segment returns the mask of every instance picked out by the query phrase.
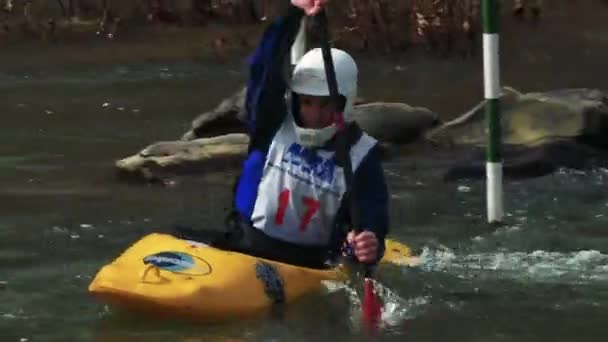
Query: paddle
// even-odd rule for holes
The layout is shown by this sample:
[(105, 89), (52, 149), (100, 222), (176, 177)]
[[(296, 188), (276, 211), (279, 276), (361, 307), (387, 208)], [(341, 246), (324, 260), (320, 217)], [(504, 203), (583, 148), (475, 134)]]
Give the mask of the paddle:
[[(350, 157), (350, 146), (347, 131), (343, 119), (343, 113), (339, 112), (335, 114), (336, 123), (339, 125), (339, 132), (336, 138), (336, 154), (339, 160), (342, 160), (347, 187), (347, 191), (350, 195), (350, 203), (349, 207), (350, 211), (351, 224), (355, 229), (355, 233), (361, 232), (360, 219), (356, 190), (354, 186), (351, 162)], [(329, 37), (327, 19), (324, 9), (316, 16), (319, 21), (320, 37), (320, 41), (328, 85), (330, 92), (330, 102), (336, 111), (339, 106), (340, 101), (338, 90), (334, 66), (329, 43)], [(362, 302), (363, 318), (366, 323), (374, 326), (380, 319), (382, 305), (374, 289), (373, 274), (373, 268), (369, 265), (362, 265), (364, 269), (365, 282), (364, 287), (364, 298)]]

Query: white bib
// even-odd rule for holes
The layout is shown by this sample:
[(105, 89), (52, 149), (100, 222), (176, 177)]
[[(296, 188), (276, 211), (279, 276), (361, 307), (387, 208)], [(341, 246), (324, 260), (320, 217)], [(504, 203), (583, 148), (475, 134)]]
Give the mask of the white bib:
[[(334, 152), (321, 149), (316, 150), (305, 148), (298, 144), (292, 122), (293, 118), (288, 115), (272, 141), (265, 163), (252, 216), (253, 226), (269, 236), (280, 240), (302, 245), (324, 246), (329, 243), (335, 217), (346, 189), (346, 184), (343, 167), (336, 166)], [(364, 133), (350, 151), (353, 175), (363, 159), (378, 141)]]

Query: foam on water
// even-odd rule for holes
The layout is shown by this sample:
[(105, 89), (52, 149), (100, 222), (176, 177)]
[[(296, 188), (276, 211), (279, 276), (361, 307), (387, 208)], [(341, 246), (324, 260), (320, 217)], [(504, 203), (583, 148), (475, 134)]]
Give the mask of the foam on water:
[[(380, 328), (388, 328), (400, 325), (403, 321), (412, 319), (416, 317), (430, 301), (430, 297), (420, 296), (409, 298), (405, 298), (381, 283), (374, 281), (374, 287), (383, 304)], [(328, 281), (324, 283), (325, 287), (328, 292), (343, 291), (348, 296), (350, 304), (349, 308), (351, 324), (356, 327), (359, 327), (362, 312), (361, 303), (361, 297), (363, 293), (345, 283), (341, 282)]]
[(539, 282), (562, 283), (581, 283), (593, 281), (608, 281), (608, 254), (604, 254), (596, 250), (586, 250), (567, 252), (552, 252), (541, 250), (529, 252), (514, 252), (502, 251), (494, 253), (474, 253), (463, 255), (458, 255), (448, 248), (438, 249), (424, 248), (420, 258), (421, 268), (428, 272), (445, 272), (456, 273), (460, 276), (467, 278), (475, 276), (482, 272), (493, 273), (497, 277), (505, 277), (515, 279), (523, 278)]

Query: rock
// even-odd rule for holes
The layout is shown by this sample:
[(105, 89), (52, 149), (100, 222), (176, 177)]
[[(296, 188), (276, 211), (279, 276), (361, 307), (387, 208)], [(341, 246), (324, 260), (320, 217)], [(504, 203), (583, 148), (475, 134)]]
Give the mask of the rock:
[[(524, 178), (541, 176), (551, 173), (561, 167), (580, 169), (591, 167), (606, 160), (607, 153), (601, 149), (608, 147), (608, 137), (604, 133), (608, 127), (608, 97), (599, 90), (589, 89), (567, 89), (536, 93), (522, 94), (511, 88), (504, 88), (501, 100), (502, 117), (503, 169), (506, 178)], [(439, 146), (469, 145), (480, 149), (486, 145), (486, 137), (485, 102), (482, 102), (465, 114), (430, 131), (425, 137)], [(453, 180), (461, 178), (485, 178), (485, 154), (482, 150), (473, 157), (454, 164), (445, 175), (445, 180)]]
[[(582, 170), (595, 166), (608, 156), (606, 152), (574, 141), (564, 140), (557, 140), (534, 146), (505, 146), (503, 154), (503, 174), (506, 179), (521, 179), (545, 176), (563, 168)], [(481, 179), (486, 177), (485, 162), (485, 150), (479, 150), (474, 156), (452, 164), (442, 178), (447, 181), (454, 181), (460, 179)]]
[(244, 121), (246, 116), (244, 105), (246, 94), (246, 88), (244, 87), (218, 104), (214, 109), (201, 114), (193, 120), (191, 130), (187, 132), (182, 136), (182, 140), (191, 140), (220, 133), (225, 134), (236, 130), (245, 131)]
[(419, 139), (429, 129), (436, 126), (439, 122), (439, 118), (437, 114), (425, 108), (419, 107), (413, 107), (404, 103), (373, 102), (355, 106), (353, 116), (355, 120), (365, 132), (382, 142), (395, 143), (410, 143)]
[[(439, 124), (438, 115), (426, 108), (410, 106), (404, 103), (394, 103), (376, 102), (366, 103), (364, 99), (358, 98), (354, 108), (353, 117), (366, 132), (382, 142), (389, 143), (408, 143), (416, 140), (427, 130)], [(206, 137), (216, 134), (222, 134), (245, 131), (244, 121), (245, 117), (244, 104), (246, 93), (246, 88), (242, 88), (231, 96), (225, 99), (213, 109), (198, 116), (192, 123), (192, 128), (182, 136), (182, 140), (191, 140), (202, 137)]]
[[(537, 93), (522, 94), (510, 88), (504, 88), (501, 100), (502, 138), (504, 144), (534, 146), (557, 140), (566, 139), (582, 140), (586, 143), (600, 147), (608, 146), (608, 137), (603, 133), (608, 127), (608, 97), (599, 90), (587, 89), (568, 89)], [(428, 139), (440, 145), (448, 145), (465, 144), (481, 146), (486, 144), (485, 102), (482, 102), (467, 113), (456, 119), (445, 123), (427, 134)]]
[(186, 174), (212, 170), (228, 165), (238, 164), (245, 155), (248, 147), (249, 139), (247, 135), (234, 133), (210, 138), (202, 138), (189, 141), (168, 141), (155, 143), (145, 148), (135, 155), (119, 160), (115, 164), (122, 175), (127, 175), (150, 181), (165, 180), (170, 174)]
[[(608, 153), (601, 149), (608, 146), (608, 135), (602, 134), (608, 127), (608, 98), (600, 90), (586, 89), (567, 89), (524, 94), (505, 86), (501, 99), (503, 136), (503, 171), (506, 178), (525, 178), (546, 175), (561, 167), (585, 169), (607, 159)], [(486, 135), (485, 100), (468, 112), (442, 125), (437, 114), (426, 108), (413, 107), (403, 103), (374, 102), (355, 105), (353, 117), (367, 133), (379, 140), (383, 157), (408, 154), (413, 170), (435, 175), (448, 181), (463, 178), (485, 178), (485, 155)], [(121, 172), (149, 180), (165, 180), (169, 175), (184, 174), (212, 170), (226, 165), (237, 166), (246, 153), (249, 141), (247, 135), (242, 133), (232, 133), (210, 138), (198, 138), (202, 134), (212, 134), (218, 127), (220, 131), (244, 129), (242, 109), (245, 93), (244, 87), (212, 110), (200, 116), (193, 123), (193, 129), (184, 135), (184, 141), (160, 142), (149, 146), (133, 156), (117, 161), (116, 166)], [(432, 147), (419, 148), (430, 143)]]

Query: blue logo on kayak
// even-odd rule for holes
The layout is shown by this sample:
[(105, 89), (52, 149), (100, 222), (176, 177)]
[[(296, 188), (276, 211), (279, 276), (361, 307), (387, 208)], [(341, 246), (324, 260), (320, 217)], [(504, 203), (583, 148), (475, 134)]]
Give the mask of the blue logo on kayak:
[(145, 257), (142, 263), (154, 265), (160, 269), (169, 271), (175, 273), (197, 276), (207, 275), (211, 273), (211, 267), (209, 263), (202, 259), (183, 252), (161, 252)]

